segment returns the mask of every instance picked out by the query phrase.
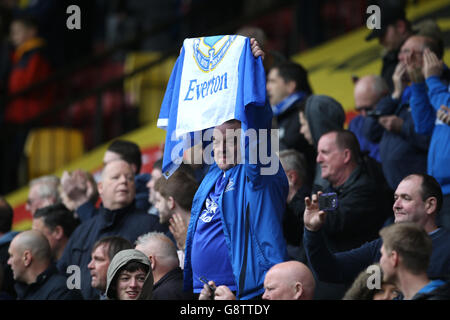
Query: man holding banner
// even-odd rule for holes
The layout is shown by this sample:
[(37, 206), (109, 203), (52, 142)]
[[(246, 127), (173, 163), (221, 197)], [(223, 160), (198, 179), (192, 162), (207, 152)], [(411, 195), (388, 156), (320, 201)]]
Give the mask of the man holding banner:
[(233, 35), (186, 39), (169, 81), (157, 125), (167, 130), (163, 169), (164, 176), (169, 177), (181, 163), (183, 151), (194, 143), (203, 143), (203, 161), (211, 165), (193, 200), (186, 242), (184, 277), (185, 289), (199, 293), (203, 287), (202, 278), (212, 280), (218, 285), (227, 285), (239, 299), (250, 299), (260, 297), (264, 291), (263, 285), (265, 274), (273, 265), (286, 260), (287, 256), (281, 223), (288, 192), (288, 182), (277, 156), (279, 136), (271, 137), (272, 111), (266, 99), (265, 73), (260, 56), (264, 55), (255, 40)]

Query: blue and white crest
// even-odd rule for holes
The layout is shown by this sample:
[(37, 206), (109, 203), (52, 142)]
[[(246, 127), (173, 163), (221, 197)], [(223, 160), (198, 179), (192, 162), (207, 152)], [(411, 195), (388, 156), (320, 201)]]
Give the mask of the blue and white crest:
[(225, 36), (215, 36), (199, 38), (194, 39), (193, 49), (194, 53), (194, 57), (197, 64), (200, 69), (205, 72), (208, 72), (214, 69), (222, 60), (230, 46), (235, 39), (236, 35), (231, 36), (227, 35)]

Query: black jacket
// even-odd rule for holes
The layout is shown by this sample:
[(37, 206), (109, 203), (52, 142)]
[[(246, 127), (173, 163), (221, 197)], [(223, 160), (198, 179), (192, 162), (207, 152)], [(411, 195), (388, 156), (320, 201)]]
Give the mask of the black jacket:
[(367, 163), (363, 162), (354, 170), (344, 184), (336, 188), (329, 187), (322, 190), (325, 192), (336, 192), (338, 199), (338, 208), (334, 211), (328, 212), (325, 224), (323, 228), (327, 244), (332, 252), (344, 251), (359, 247), (366, 242), (376, 239), (379, 231), (388, 217), (392, 214), (392, 197), (389, 189), (380, 187), (380, 183), (381, 177), (374, 177), (370, 171)]
[(192, 300), (193, 296), (192, 292), (187, 291), (183, 291), (183, 272), (180, 267), (176, 267), (176, 268), (170, 271), (154, 284), (153, 289), (152, 300)]
[(17, 299), (20, 300), (84, 300), (79, 289), (69, 289), (66, 282), (66, 278), (58, 273), (56, 266), (53, 264), (38, 276), (35, 282), (29, 285), (21, 282), (16, 282), (15, 287), (17, 294)]
[(390, 94), (394, 91), (394, 87), (392, 77), (396, 67), (399, 61), (398, 60), (398, 56), (399, 50), (394, 50), (385, 54), (382, 59), (382, 65), (381, 76), (386, 82), (388, 86)]
[(297, 192), (292, 199), (290, 203), (287, 204), (285, 213), (283, 216), (283, 230), (284, 236), (288, 244), (296, 246), (300, 246), (302, 242), (304, 225), (303, 220), (303, 216), (305, 208), (305, 197), (311, 197), (311, 188), (308, 186), (302, 186)]

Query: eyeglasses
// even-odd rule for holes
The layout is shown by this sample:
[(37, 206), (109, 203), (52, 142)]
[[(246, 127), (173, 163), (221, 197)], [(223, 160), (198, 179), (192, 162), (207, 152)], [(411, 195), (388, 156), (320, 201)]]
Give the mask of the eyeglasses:
[(409, 55), (407, 54), (416, 55), (423, 55), (423, 50), (420, 51), (408, 49), (404, 49), (399, 52), (400, 55)]

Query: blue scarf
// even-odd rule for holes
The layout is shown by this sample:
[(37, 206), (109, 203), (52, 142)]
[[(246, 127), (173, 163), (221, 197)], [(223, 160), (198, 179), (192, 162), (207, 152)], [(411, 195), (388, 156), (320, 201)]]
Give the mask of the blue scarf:
[(281, 114), (287, 110), (296, 102), (303, 99), (303, 98), (307, 96), (307, 92), (300, 91), (292, 94), (286, 98), (278, 104), (274, 106), (272, 106), (272, 110), (275, 117)]

